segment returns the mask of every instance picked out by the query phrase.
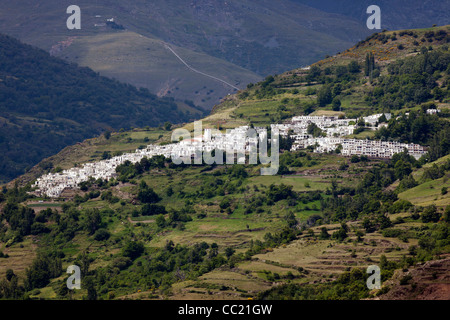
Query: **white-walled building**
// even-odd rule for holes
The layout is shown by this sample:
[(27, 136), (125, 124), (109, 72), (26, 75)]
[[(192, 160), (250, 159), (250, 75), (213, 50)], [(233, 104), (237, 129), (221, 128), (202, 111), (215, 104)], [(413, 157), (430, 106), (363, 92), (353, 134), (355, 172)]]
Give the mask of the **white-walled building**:
[[(86, 181), (90, 178), (108, 180), (116, 176), (116, 167), (126, 161), (133, 163), (141, 161), (145, 157), (150, 158), (157, 155), (161, 155), (173, 159), (178, 158), (191, 160), (194, 156), (217, 149), (237, 154), (238, 163), (245, 161), (245, 154), (255, 150), (260, 144), (270, 140), (266, 128), (257, 127), (252, 129), (248, 126), (242, 126), (229, 130), (224, 134), (217, 130), (205, 129), (203, 134), (189, 139), (185, 139), (179, 142), (165, 145), (149, 145), (143, 149), (138, 149), (133, 153), (129, 153), (93, 163), (87, 163), (80, 167), (73, 168), (57, 173), (46, 174), (37, 179), (34, 185), (37, 189), (36, 193), (53, 197), (59, 197), (65, 188), (76, 189), (81, 182)], [(293, 139), (292, 151), (315, 145), (315, 152), (329, 152), (334, 151), (340, 146), (342, 156), (361, 155), (382, 158), (390, 158), (396, 153), (403, 152), (405, 147), (411, 155), (418, 159), (426, 152), (425, 148), (419, 145), (367, 140), (350, 139), (342, 138), (353, 133), (357, 119), (342, 119), (332, 116), (300, 116), (292, 118), (289, 123), (271, 125), (272, 136), (277, 133), (281, 136), (287, 136), (290, 131)], [(312, 122), (327, 135), (323, 137), (314, 138), (307, 133), (307, 128)], [(366, 122), (377, 123), (382, 114), (364, 117)], [(386, 118), (390, 118), (391, 114), (385, 114)]]

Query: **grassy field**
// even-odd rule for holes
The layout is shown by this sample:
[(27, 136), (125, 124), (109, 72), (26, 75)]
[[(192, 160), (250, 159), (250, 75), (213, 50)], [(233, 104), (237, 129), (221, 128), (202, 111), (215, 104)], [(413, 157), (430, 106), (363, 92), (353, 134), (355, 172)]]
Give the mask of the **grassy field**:
[(306, 191), (319, 190), (323, 191), (330, 186), (331, 181), (325, 178), (310, 176), (312, 177), (302, 176), (286, 175), (288, 176), (259, 176), (251, 178), (251, 185), (261, 185), (259, 184), (268, 185), (273, 184), (277, 185), (284, 184), (293, 186), (293, 190), (298, 191)]
[(18, 244), (17, 243), (10, 246), (4, 243), (0, 244), (0, 251), (4, 254), (10, 256), (7, 258), (0, 258), (0, 277), (4, 278), (7, 269), (12, 269), (16, 275), (23, 277), (25, 276), (25, 269), (30, 266), (32, 262), (36, 255), (36, 251), (38, 246), (37, 242), (35, 242), (32, 236), (28, 236), (22, 243)]
[(450, 193), (442, 194), (442, 187), (450, 188), (450, 180), (444, 176), (444, 177), (434, 180), (423, 183), (413, 188), (399, 194), (399, 198), (409, 201), (415, 205), (426, 206), (434, 204), (437, 206), (443, 207), (447, 206), (450, 202)]
[[(203, 75), (191, 71), (166, 48), (163, 42), (152, 37), (142, 35), (135, 32), (128, 31), (124, 32), (105, 33), (79, 38), (74, 41), (72, 45), (63, 52), (63, 57), (69, 60), (74, 61), (83, 66), (89, 66), (103, 75), (119, 79), (125, 82), (131, 83), (138, 87), (145, 87), (160, 96), (169, 95), (182, 101), (186, 99), (193, 101), (197, 105), (210, 108), (229, 93), (233, 93), (234, 89), (218, 81), (213, 80)], [(260, 76), (226, 61), (184, 48), (171, 45), (172, 49), (191, 66), (205, 73), (216, 77), (237, 86), (251, 82), (259, 81)]]
[[(226, 299), (241, 300), (255, 297), (257, 293), (266, 290), (274, 285), (280, 285), (284, 283), (321, 283), (333, 281), (340, 274), (354, 268), (360, 268), (364, 270), (370, 265), (378, 264), (381, 255), (385, 255), (389, 261), (399, 261), (407, 252), (408, 247), (418, 243), (414, 239), (410, 239), (409, 243), (402, 242), (395, 238), (386, 238), (377, 232), (365, 236), (362, 242), (355, 242), (356, 236), (351, 232), (349, 239), (344, 242), (339, 242), (332, 240), (318, 240), (305, 235), (287, 245), (283, 245), (277, 248), (269, 248), (263, 253), (253, 256), (251, 260), (242, 262), (237, 265), (231, 270), (215, 270), (200, 277), (194, 282), (190, 281), (182, 282), (173, 287), (173, 294), (170, 299), (206, 299), (211, 300)], [(317, 235), (321, 227), (326, 227), (332, 234), (340, 225), (325, 225), (312, 228)], [(353, 227), (361, 227), (357, 224), (352, 224)]]

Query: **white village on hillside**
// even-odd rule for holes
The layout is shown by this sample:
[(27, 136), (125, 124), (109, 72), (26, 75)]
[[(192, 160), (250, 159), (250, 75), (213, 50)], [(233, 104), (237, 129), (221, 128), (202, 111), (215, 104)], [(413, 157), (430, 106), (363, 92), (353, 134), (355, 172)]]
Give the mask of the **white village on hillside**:
[[(79, 184), (92, 178), (108, 180), (117, 176), (116, 167), (126, 161), (133, 163), (139, 162), (145, 157), (149, 158), (159, 155), (174, 159), (174, 157), (185, 159), (193, 157), (200, 152), (209, 152), (213, 150), (219, 150), (236, 152), (238, 156), (237, 163), (245, 163), (245, 154), (250, 152), (254, 146), (268, 138), (267, 128), (254, 128), (259, 137), (252, 137), (249, 133), (250, 126), (242, 126), (231, 130), (227, 130), (227, 134), (218, 134), (210, 129), (205, 129), (202, 134), (191, 139), (187, 139), (167, 145), (149, 145), (144, 149), (138, 149), (133, 153), (128, 153), (105, 160), (86, 164), (56, 173), (49, 173), (38, 178), (34, 185), (36, 189), (34, 193), (38, 195), (58, 198), (65, 189), (77, 189)], [(390, 158), (395, 154), (407, 150), (409, 154), (418, 159), (427, 152), (424, 146), (387, 141), (360, 139), (350, 139), (345, 137), (352, 134), (357, 127), (358, 119), (344, 119), (334, 116), (296, 116), (285, 124), (271, 124), (271, 136), (278, 134), (285, 137), (289, 136), (294, 139), (291, 151), (302, 149), (310, 146), (318, 153), (334, 152), (338, 148), (343, 156), (363, 155), (374, 158)], [(377, 114), (362, 118), (365, 124), (373, 130), (376, 130), (387, 123), (378, 123), (383, 114)], [(313, 122), (321, 131), (321, 137), (315, 137), (308, 133), (308, 128)], [(389, 120), (392, 115), (386, 113), (383, 117)]]

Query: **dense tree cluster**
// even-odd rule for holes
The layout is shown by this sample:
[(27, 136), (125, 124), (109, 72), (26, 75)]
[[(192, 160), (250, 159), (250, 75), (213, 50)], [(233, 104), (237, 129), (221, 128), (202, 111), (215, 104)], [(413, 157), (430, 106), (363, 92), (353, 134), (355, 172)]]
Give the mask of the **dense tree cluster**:
[(425, 48), (422, 53), (416, 56), (409, 57), (390, 63), (387, 68), (388, 74), (380, 76), (377, 81), (375, 88), (370, 92), (366, 99), (370, 104), (377, 107), (381, 110), (394, 110), (403, 108), (405, 106), (412, 106), (426, 102), (430, 100), (442, 100), (446, 97), (449, 97), (450, 93), (447, 80), (443, 81), (440, 86), (436, 81), (446, 74), (448, 80), (450, 61), (450, 51), (443, 49), (429, 51)]
[(422, 111), (417, 112), (411, 111), (409, 115), (403, 114), (396, 119), (391, 119), (388, 124), (388, 127), (383, 127), (375, 133), (375, 138), (385, 140), (397, 140), (406, 143), (415, 143), (429, 146), (428, 152), (425, 157), (426, 161), (433, 161), (448, 154), (450, 150), (450, 126), (447, 120), (436, 115), (429, 115)]
[(370, 297), (366, 283), (368, 276), (363, 270), (356, 268), (351, 271), (343, 273), (338, 279), (330, 283), (317, 285), (303, 284), (301, 285), (292, 283), (278, 286), (272, 289), (263, 292), (258, 295), (258, 298), (264, 300), (348, 300), (358, 300)]

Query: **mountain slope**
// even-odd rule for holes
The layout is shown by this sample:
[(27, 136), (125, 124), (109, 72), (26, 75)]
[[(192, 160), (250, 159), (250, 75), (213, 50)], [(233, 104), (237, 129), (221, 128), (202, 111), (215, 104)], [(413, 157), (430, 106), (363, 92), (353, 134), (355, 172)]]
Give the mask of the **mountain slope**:
[(430, 27), (435, 24), (438, 26), (448, 24), (449, 19), (450, 5), (449, 1), (430, 0), (426, 1), (420, 0), (380, 0), (376, 2), (369, 0), (360, 0), (356, 1), (350, 0), (341, 0), (337, 1), (329, 0), (290, 0), (294, 2), (304, 4), (327, 12), (340, 14), (354, 18), (365, 23), (369, 15), (365, 11), (371, 5), (377, 4), (380, 7), (382, 16), (382, 29), (397, 30), (412, 28), (425, 28)]
[[(83, 66), (91, 66), (103, 75), (142, 87), (150, 89), (160, 97), (169, 96), (182, 101), (187, 100), (193, 101), (195, 105), (209, 109), (229, 93), (234, 93), (236, 88), (243, 88), (247, 83), (259, 81), (260, 76), (226, 61), (201, 53), (171, 45), (170, 49), (174, 50), (174, 55), (168, 48), (168, 43), (129, 31), (122, 32), (106, 33), (73, 39), (70, 45), (61, 52), (55, 55)], [(177, 55), (190, 66), (200, 72), (208, 74), (210, 77), (191, 70), (178, 59)]]
[[(46, 0), (36, 4), (29, 4), (25, 1), (2, 5), (1, 26), (4, 31), (47, 50), (59, 40), (64, 40), (64, 36), (78, 35), (84, 36), (106, 31), (111, 32), (111, 28), (94, 27), (105, 22), (105, 18), (114, 18), (116, 23), (127, 29), (183, 47), (219, 57), (260, 74), (277, 73), (297, 66), (311, 63), (326, 54), (346, 47), (370, 33), (364, 25), (342, 15), (331, 14), (303, 5), (284, 0), (276, 2), (264, 0), (260, 1), (236, 1), (198, 0), (188, 3), (179, 0), (153, 1), (140, 0), (129, 3), (117, 0), (109, 1), (99, 0), (94, 2), (82, 0), (76, 4), (81, 8), (83, 21), (81, 30), (71, 31), (66, 29), (65, 21), (68, 16), (64, 13), (71, 1)], [(295, 48), (298, 55), (291, 55)], [(34, 28), (39, 23), (39, 29)], [(20, 10), (21, 14), (15, 14)]]
[[(65, 9), (72, 3), (68, 1), (47, 0), (37, 3), (23, 0), (2, 3), (0, 13), (0, 28), (6, 33), (65, 58), (87, 66), (106, 75), (110, 75), (137, 86), (143, 85), (156, 94), (184, 98), (210, 108), (228, 93), (233, 93), (233, 88), (225, 88), (220, 84), (187, 71), (182, 64), (175, 64), (171, 54), (159, 54), (160, 47), (151, 45), (157, 39), (184, 50), (186, 61), (194, 63), (197, 70), (204, 71), (218, 69), (212, 74), (243, 88), (248, 83), (258, 80), (257, 76), (282, 72), (303, 65), (309, 64), (326, 55), (342, 50), (371, 33), (365, 26), (354, 19), (342, 15), (328, 13), (286, 0), (276, 2), (255, 0), (236, 1), (200, 0), (189, 2), (177, 0), (137, 1), (130, 2), (101, 0), (95, 1), (80, 0), (77, 4), (82, 10), (82, 30), (67, 30)], [(127, 46), (123, 45), (122, 31), (105, 24), (107, 18), (114, 18), (115, 26), (123, 26), (127, 31), (142, 35), (145, 39), (127, 39)], [(198, 98), (199, 88), (208, 87), (210, 100)], [(140, 70), (127, 61), (139, 62)], [(107, 46), (98, 45), (105, 40), (111, 41)], [(129, 69), (127, 73), (121, 73), (124, 67)], [(103, 69), (106, 62), (109, 70)], [(99, 46), (105, 50), (99, 51)]]
[[(324, 57), (345, 49), (373, 32), (366, 27), (366, 10), (371, 1), (287, 0), (272, 1), (264, 0), (224, 1), (212, 0), (197, 0), (189, 2), (178, 0), (135, 1), (131, 2), (98, 0), (94, 2), (83, 0), (76, 2), (82, 11), (82, 30), (67, 30), (65, 9), (73, 3), (69, 1), (49, 0), (37, 2), (21, 0), (0, 3), (0, 27), (2, 31), (68, 60), (93, 69), (104, 75), (111, 76), (139, 87), (143, 86), (159, 96), (169, 96), (183, 100), (188, 99), (201, 106), (210, 109), (229, 93), (234, 93), (233, 88), (191, 72), (160, 47), (159, 40), (168, 43), (184, 53), (182, 57), (201, 71), (230, 82), (240, 88), (268, 74), (276, 74), (302, 66), (308, 65)], [(382, 9), (382, 28), (393, 29), (430, 27), (434, 24), (442, 25), (448, 22), (449, 1), (412, 1), (397, 0), (378, 2)], [(114, 23), (105, 24), (108, 18), (115, 18)]]
[[(432, 103), (445, 109), (449, 107), (447, 60), (450, 35), (450, 25), (434, 28), (391, 31), (376, 33), (344, 51), (312, 64), (310, 69), (299, 68), (277, 75), (269, 76), (262, 82), (250, 85), (236, 95), (225, 99), (224, 103), (217, 105), (206, 119), (213, 124), (222, 121), (231, 125), (252, 123), (256, 125), (266, 125), (286, 119), (299, 114), (344, 114), (350, 117), (358, 117), (380, 111), (399, 113), (411, 110), (419, 110), (421, 104)], [(372, 54), (374, 58), (374, 69), (371, 77), (365, 75), (367, 54)], [(327, 87), (332, 91), (325, 101), (318, 100)], [(398, 61), (407, 61), (408, 67), (401, 71), (403, 62)], [(430, 64), (427, 72), (423, 73), (424, 64)], [(433, 71), (439, 71), (439, 75), (433, 75)], [(438, 48), (442, 50), (440, 57)]]
[[(318, 68), (316, 80), (311, 78), (312, 71), (300, 68), (292, 70), (273, 77), (269, 76), (264, 81), (251, 85), (237, 94), (228, 96), (212, 110), (211, 114), (202, 119), (203, 126), (226, 129), (252, 123), (256, 126), (267, 126), (273, 123), (278, 123), (297, 115), (307, 114), (316, 115), (345, 115), (352, 118), (368, 115), (378, 111), (389, 111), (395, 114), (402, 112), (417, 111), (422, 108), (417, 104), (403, 105), (399, 108), (389, 106), (388, 101), (396, 101), (386, 92), (388, 99), (384, 100), (384, 93), (379, 92), (376, 100), (366, 100), (367, 96), (372, 95), (376, 88), (381, 86), (380, 78), (375, 78), (371, 85), (369, 77), (364, 76), (364, 67), (366, 55), (370, 52), (374, 52), (377, 69), (383, 75), (388, 74), (388, 66), (398, 60), (402, 60), (409, 57), (418, 61), (422, 59), (419, 52), (423, 46), (433, 47), (435, 52), (446, 45), (448, 36), (439, 36), (437, 40), (434, 36), (443, 30), (450, 34), (450, 26), (427, 29), (391, 31), (375, 34), (363, 41), (339, 54), (317, 62), (312, 65)], [(421, 104), (426, 105), (433, 102), (444, 111), (450, 108), (445, 72), (442, 72), (441, 78), (436, 82), (440, 84), (441, 93), (434, 88)], [(334, 95), (342, 104), (337, 108), (330, 102), (323, 106), (319, 106), (317, 99), (319, 93), (324, 83), (336, 87)], [(45, 170), (40, 167), (21, 178), (22, 184), (33, 180)], [(76, 156), (75, 160), (67, 162), (52, 158), (55, 167), (69, 168), (79, 162)], [(358, 61), (361, 70), (357, 73), (348, 72), (347, 66), (353, 61)], [(375, 131), (363, 130), (359, 133), (353, 136), (359, 138), (374, 137)], [(157, 142), (170, 142), (170, 132), (161, 132), (162, 137)], [(339, 66), (345, 67), (341, 75), (337, 78), (336, 71)], [(344, 82), (338, 95), (336, 83)], [(193, 130), (193, 124), (189, 123), (183, 126), (189, 130)], [(443, 94), (441, 103), (434, 99)], [(134, 145), (126, 150), (132, 150), (138, 145)], [(426, 37), (431, 31), (433, 36)], [(396, 39), (392, 39), (395, 31)], [(420, 144), (424, 141), (415, 141)], [(411, 82), (409, 78), (405, 83)], [(397, 48), (401, 45), (402, 49)]]
[[(403, 152), (390, 159), (352, 159), (336, 153), (320, 154), (304, 149), (294, 152), (282, 150), (279, 163), (290, 171), (271, 176), (260, 176), (260, 165), (176, 165), (169, 159), (156, 157), (136, 163), (125, 163), (117, 168), (117, 177), (109, 181), (91, 179), (80, 184), (80, 189), (66, 190), (60, 199), (34, 198), (28, 194), (30, 187), (18, 188), (12, 183), (0, 193), (1, 224), (0, 229), (0, 298), (25, 297), (40, 299), (235, 299), (336, 299), (399, 298), (406, 293), (406, 297), (421, 298), (417, 293), (428, 292), (424, 297), (437, 298), (448, 291), (439, 291), (448, 279), (448, 270), (443, 263), (429, 262), (420, 271), (420, 263), (437, 259), (449, 253), (450, 209), (448, 192), (450, 163), (447, 157), (439, 156), (435, 163), (425, 157), (417, 161)], [(228, 98), (204, 119), (203, 126), (231, 127), (243, 124), (266, 125), (304, 113), (362, 115), (389, 108), (394, 115), (385, 133), (392, 139), (413, 139), (426, 128), (430, 129), (424, 141), (433, 144), (442, 131), (449, 133), (448, 88), (450, 53), (441, 27), (430, 30), (406, 30), (376, 34), (338, 55), (318, 62), (309, 69), (299, 69), (270, 77)], [(55, 171), (129, 151), (146, 143), (159, 144), (169, 140), (170, 130), (143, 128), (125, 132), (112, 132), (110, 139), (100, 136), (69, 147), (43, 162), (20, 180), (24, 185), (51, 169), (45, 164), (52, 161)], [(417, 83), (430, 95), (418, 95), (423, 101), (411, 104), (408, 100), (398, 108), (375, 98), (398, 98), (391, 94), (402, 94)], [(83, 288), (72, 292), (67, 291), (65, 269), (74, 264), (84, 267)], [(381, 269), (382, 290), (370, 290), (366, 286), (368, 265), (378, 265)], [(343, 101), (341, 111), (333, 111), (334, 103), (323, 103), (321, 90), (332, 84), (331, 93)], [(376, 54), (374, 70), (381, 74), (365, 76), (364, 63), (367, 52)], [(433, 102), (443, 110), (439, 115), (424, 115)], [(445, 155), (450, 151), (447, 137), (438, 140)], [(422, 189), (415, 200), (407, 193), (415, 188)], [(387, 79), (398, 90), (384, 91)], [(395, 118), (396, 113), (410, 111), (410, 117)], [(420, 42), (424, 37), (426, 45), (416, 47), (414, 34)], [(376, 89), (377, 93), (374, 99), (364, 100)], [(363, 131), (369, 138), (379, 132)], [(359, 71), (353, 60), (361, 63)]]
[(111, 129), (116, 130), (138, 126), (157, 126), (169, 120), (173, 122), (189, 121), (202, 114), (202, 111), (183, 104), (178, 105), (170, 99), (160, 99), (149, 93), (147, 89), (139, 90), (134, 87), (101, 76), (87, 68), (82, 68), (51, 56), (43, 50), (31, 47), (7, 36), (0, 35), (0, 142), (2, 151), (0, 165), (0, 181), (9, 180), (23, 173), (25, 168), (30, 167), (66, 146)]

